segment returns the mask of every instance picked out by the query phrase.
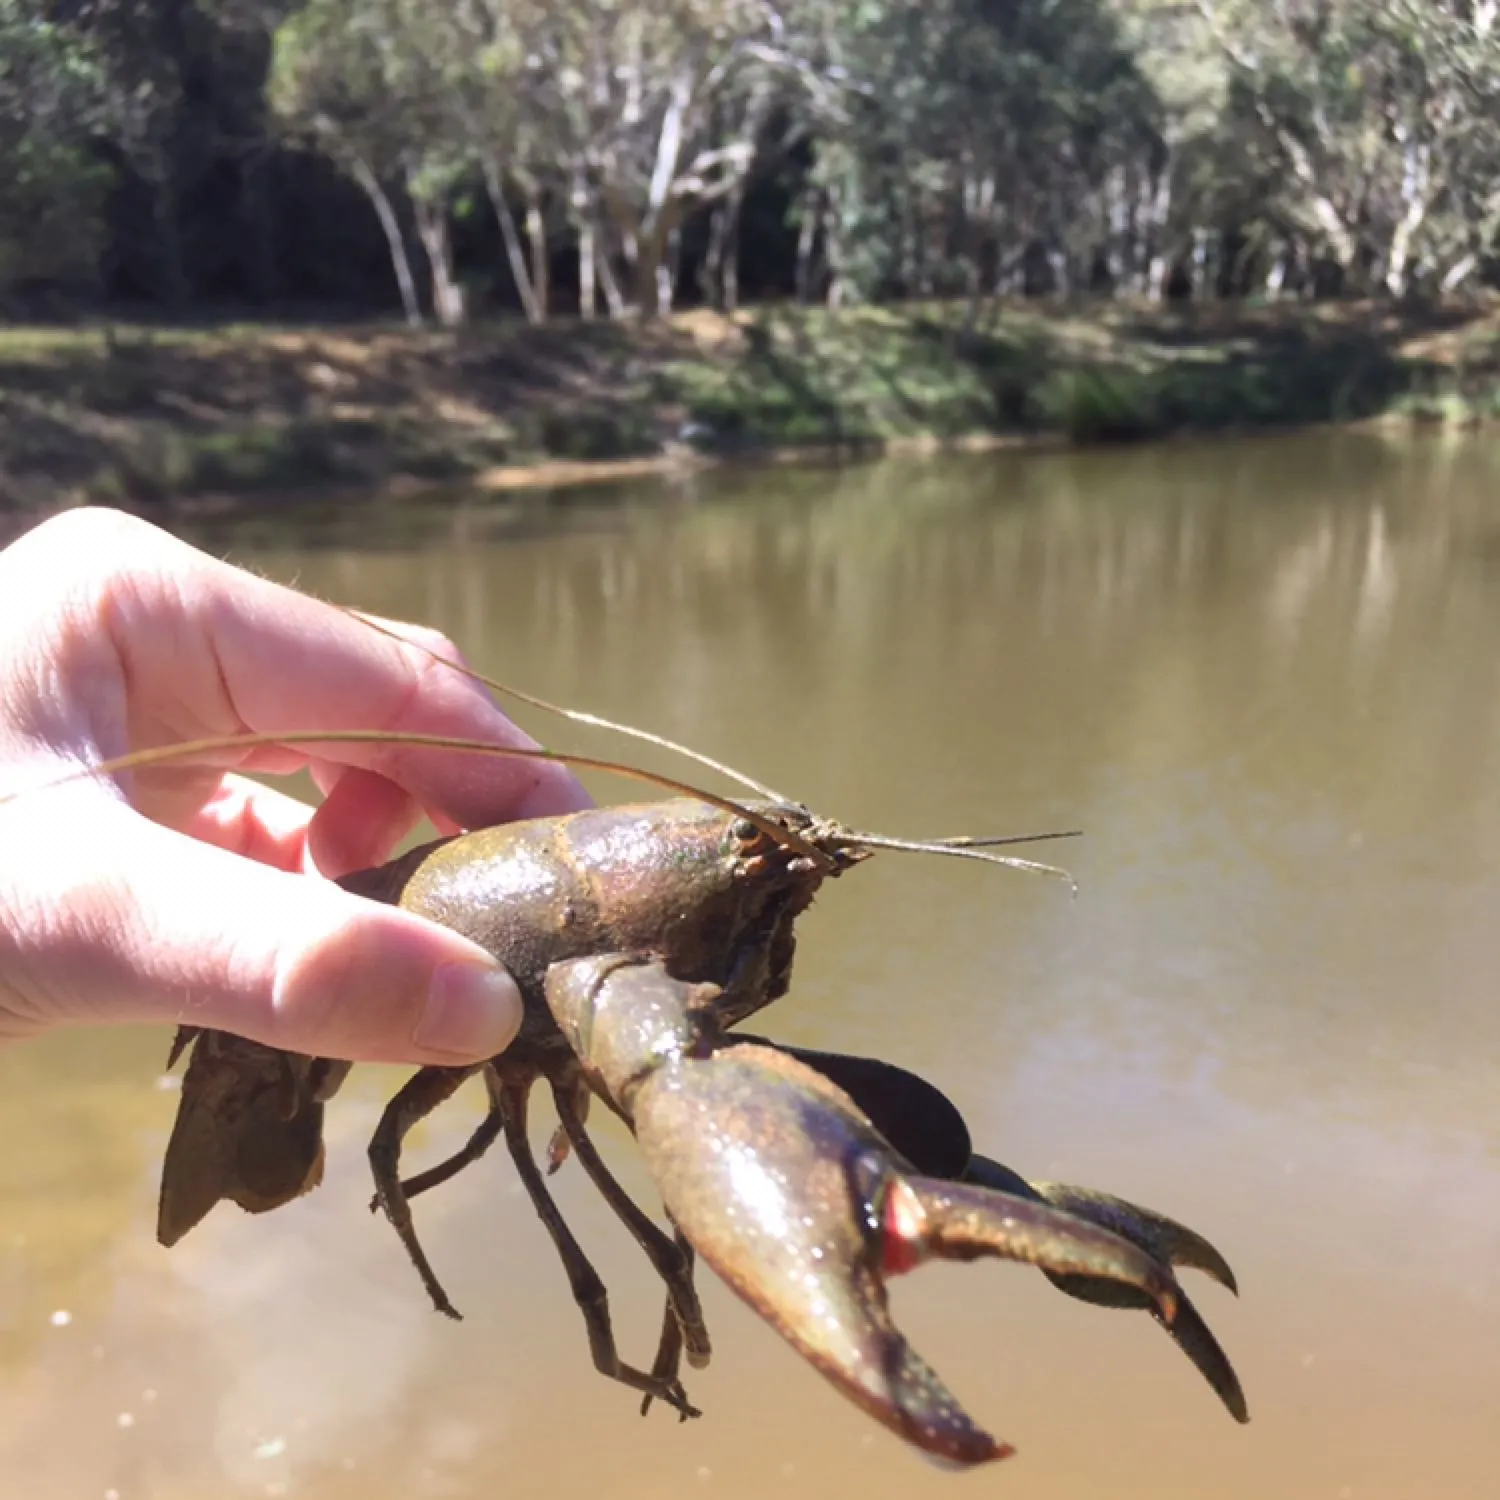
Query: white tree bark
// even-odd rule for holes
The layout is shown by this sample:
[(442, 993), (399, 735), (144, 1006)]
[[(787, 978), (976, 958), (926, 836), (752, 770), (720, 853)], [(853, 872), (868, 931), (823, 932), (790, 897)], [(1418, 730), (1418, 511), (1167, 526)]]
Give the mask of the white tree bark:
[(545, 310), (538, 299), (532, 272), (528, 267), (515, 218), (505, 194), (501, 174), (493, 158), (487, 156), (483, 161), (482, 170), (486, 188), (501, 234), (508, 265), (527, 321), (537, 325), (545, 320)]
[(406, 321), (413, 326), (419, 326), (423, 320), (415, 280), (400, 223), (390, 199), (373, 170), (361, 156), (353, 155), (347, 159), (351, 173), (372, 204), (385, 237)]

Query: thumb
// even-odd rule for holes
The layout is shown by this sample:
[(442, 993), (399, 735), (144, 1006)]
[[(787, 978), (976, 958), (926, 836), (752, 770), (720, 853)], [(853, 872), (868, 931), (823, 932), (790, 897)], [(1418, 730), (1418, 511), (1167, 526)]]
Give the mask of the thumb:
[(56, 823), (28, 845), (48, 851), (28, 860), (24, 885), (0, 880), (0, 971), (28, 1030), (66, 1023), (158, 1021), (222, 1029), (284, 1050), (356, 1061), (467, 1063), (501, 1052), (520, 1028), (523, 1001), (513, 979), (490, 955), (467, 939), (397, 908), (358, 898), (321, 877), (284, 872), (162, 828), (112, 800), (89, 798), (87, 840), (59, 838)]

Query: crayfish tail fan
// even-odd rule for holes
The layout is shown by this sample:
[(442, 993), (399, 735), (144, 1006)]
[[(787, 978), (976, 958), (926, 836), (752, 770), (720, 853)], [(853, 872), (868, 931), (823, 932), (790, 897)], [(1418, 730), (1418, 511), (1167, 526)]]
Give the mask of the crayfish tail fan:
[(321, 1068), (317, 1059), (301, 1058), (221, 1033), (206, 1031), (196, 1036), (164, 1162), (158, 1209), (157, 1237), (164, 1246), (174, 1246), (221, 1201), (230, 1200), (252, 1214), (272, 1210), (315, 1188), (322, 1179), (324, 1155), (322, 1133), (324, 1107), (317, 1081)]

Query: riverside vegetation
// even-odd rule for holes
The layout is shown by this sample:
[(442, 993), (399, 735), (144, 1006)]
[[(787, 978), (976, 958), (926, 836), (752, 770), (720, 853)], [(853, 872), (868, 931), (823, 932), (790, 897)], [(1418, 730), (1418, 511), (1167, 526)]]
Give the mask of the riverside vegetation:
[(78, 495), (117, 499), (408, 475), (458, 479), (540, 461), (655, 460), (673, 453), (1038, 433), (1093, 439), (1397, 413), (1468, 421), (1496, 406), (1488, 297), (1500, 281), (1500, 4), (1495, 0), (626, 0), (227, 0), (0, 0), (0, 315), (0, 489), (13, 505)]
[(775, 308), (726, 316), (699, 311), (648, 323), (479, 324), (456, 331), (379, 326), (295, 329), (240, 325), (209, 330), (18, 330), (0, 337), (0, 505), (29, 510), (72, 499), (134, 503), (334, 485), (380, 486), (399, 478), (492, 486), (540, 483), (787, 448), (869, 452), (905, 445), (1041, 439), (1092, 442), (1317, 422), (1370, 420), (1460, 426), (1500, 414), (1500, 310), (1484, 305), (1429, 311), (1335, 304), (1314, 312), (1222, 306), (1173, 312), (1114, 304), (1076, 310), (1007, 305), (968, 327), (961, 308), (940, 304), (830, 310)]

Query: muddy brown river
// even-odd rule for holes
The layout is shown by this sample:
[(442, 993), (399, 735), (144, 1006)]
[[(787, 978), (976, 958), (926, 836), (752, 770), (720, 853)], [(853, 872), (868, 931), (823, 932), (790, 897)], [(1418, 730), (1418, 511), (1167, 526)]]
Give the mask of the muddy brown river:
[[(79, 1033), (0, 1051), (0, 1496), (10, 1500), (398, 1500), (1001, 1495), (1026, 1500), (1490, 1500), (1500, 1485), (1500, 443), (1318, 435), (1128, 451), (762, 471), (540, 499), (311, 511), (194, 532), (214, 549), (327, 596), (443, 627), (487, 670), (539, 692), (688, 741), (844, 819), (899, 835), (1084, 828), (1063, 854), (1081, 888), (965, 863), (886, 854), (828, 888), (804, 920), (793, 993), (763, 1019), (785, 1040), (880, 1053), (931, 1076), (965, 1108), (980, 1146), (1028, 1174), (1101, 1185), (1184, 1218), (1220, 1245), (1240, 1275), (1240, 1301), (1189, 1272), (1191, 1293), (1239, 1367), (1254, 1420), (1239, 1428), (1148, 1318), (1069, 1302), (1032, 1270), (996, 1263), (929, 1267), (895, 1285), (896, 1317), (980, 1421), (1018, 1446), (1018, 1457), (963, 1478), (931, 1469), (844, 1401), (709, 1276), (704, 1287), (716, 1358), (688, 1384), (705, 1417), (683, 1426), (595, 1376), (553, 1251), (500, 1151), (416, 1208), (427, 1245), (466, 1321), (435, 1316), (391, 1232), (369, 1214), (364, 1143), (399, 1073), (365, 1069), (331, 1110), (328, 1183), (292, 1208), (257, 1220), (224, 1205), (170, 1254), (152, 1239), (155, 1176), (174, 1106), (164, 1032)], [(609, 1281), (623, 1349), (638, 1360), (654, 1345), (660, 1298), (633, 1247), (572, 1164), (555, 1181), (563, 1206)], [(482, 1107), (469, 1091), (413, 1139), (413, 1164), (457, 1146)], [(556, 745), (621, 754), (621, 744), (526, 712), (517, 718)], [(633, 1192), (655, 1203), (622, 1131), (601, 1127), (604, 1148)], [(596, 795), (624, 800), (629, 785), (592, 778)]]

